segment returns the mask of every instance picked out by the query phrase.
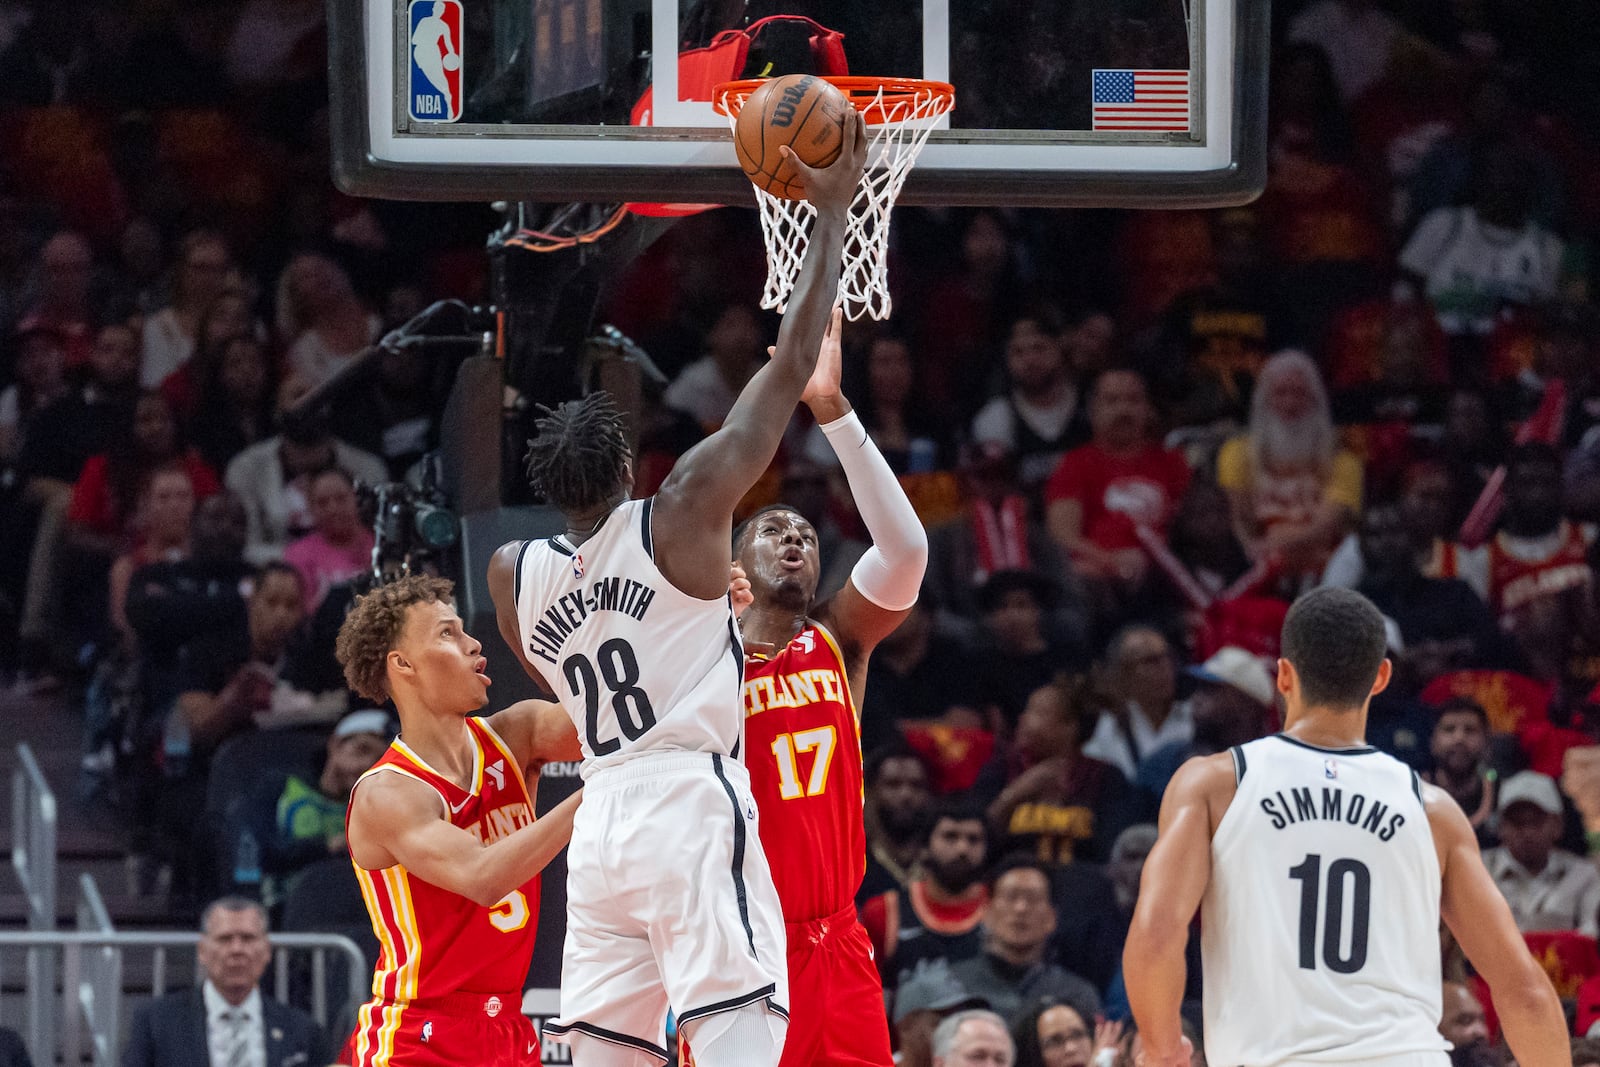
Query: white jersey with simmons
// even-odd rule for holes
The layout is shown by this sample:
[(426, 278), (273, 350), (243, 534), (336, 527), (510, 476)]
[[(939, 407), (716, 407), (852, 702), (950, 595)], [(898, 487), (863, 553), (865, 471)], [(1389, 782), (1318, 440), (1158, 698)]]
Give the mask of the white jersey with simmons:
[(743, 652), (728, 597), (705, 601), (680, 592), (667, 581), (653, 562), (650, 499), (620, 504), (581, 546), (574, 546), (563, 536), (527, 542), (519, 552), (515, 570), (516, 609), (523, 650), (549, 681), (577, 727), (584, 755), (582, 777), (647, 753), (707, 752), (738, 758), (743, 732), (742, 676)]
[(1441, 874), (1418, 778), (1407, 766), (1374, 748), (1322, 749), (1279, 734), (1231, 749), (1239, 786), (1212, 839), (1212, 875), (1201, 909), (1206, 1057), (1210, 1063), (1249, 1067), (1391, 1058), (1436, 1053), (1442, 1067), (1447, 1044), (1436, 1029), (1442, 1012), (1439, 942)]

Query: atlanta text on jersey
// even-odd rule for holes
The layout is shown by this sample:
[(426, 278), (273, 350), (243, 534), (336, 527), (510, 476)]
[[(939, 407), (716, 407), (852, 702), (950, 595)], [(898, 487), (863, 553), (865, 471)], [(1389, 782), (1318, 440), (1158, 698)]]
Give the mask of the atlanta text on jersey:
[(1406, 820), (1403, 814), (1391, 811), (1383, 802), (1370, 801), (1360, 793), (1350, 793), (1347, 801), (1345, 792), (1336, 787), (1322, 786), (1320, 807), (1312, 789), (1304, 787), (1290, 789), (1292, 802), (1279, 790), (1275, 799), (1269, 796), (1260, 800), (1261, 808), (1271, 820), (1274, 829), (1280, 830), (1297, 823), (1311, 821), (1339, 821), (1369, 831), (1385, 842), (1390, 841)]
[(534, 813), (528, 804), (518, 801), (485, 812), (479, 821), (463, 828), (484, 843), (493, 843), (520, 828), (532, 824), (534, 820)]
[(757, 677), (747, 681), (744, 686), (747, 717), (772, 708), (801, 707), (816, 703), (820, 699), (843, 703), (846, 699), (845, 687), (838, 670), (818, 668), (783, 674)]
[(609, 577), (597, 580), (586, 591), (581, 589), (559, 596), (534, 626), (528, 645), (529, 651), (552, 665), (556, 665), (561, 648), (569, 636), (598, 611), (618, 611), (642, 622), (656, 594), (655, 590), (633, 579)]

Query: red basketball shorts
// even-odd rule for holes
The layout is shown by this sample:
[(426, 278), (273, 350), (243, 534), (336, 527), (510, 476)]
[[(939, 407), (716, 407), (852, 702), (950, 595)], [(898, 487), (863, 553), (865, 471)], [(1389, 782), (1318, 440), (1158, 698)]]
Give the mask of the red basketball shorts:
[[(858, 921), (853, 905), (824, 920), (786, 924), (790, 1006), (790, 1022), (779, 1067), (893, 1067), (892, 1056), (881, 982), (868, 935)], [(692, 1052), (684, 1041), (680, 1045), (680, 1059), (685, 1067), (693, 1067)]]
[(400, 1004), (371, 1000), (359, 1010), (356, 1030), (347, 1043), (339, 1062), (360, 1067), (458, 1067), (469, 1064), (479, 1067), (539, 1067), (541, 1056), (538, 1037), (530, 1021), (521, 1013), (521, 993), (489, 994), (466, 993)]

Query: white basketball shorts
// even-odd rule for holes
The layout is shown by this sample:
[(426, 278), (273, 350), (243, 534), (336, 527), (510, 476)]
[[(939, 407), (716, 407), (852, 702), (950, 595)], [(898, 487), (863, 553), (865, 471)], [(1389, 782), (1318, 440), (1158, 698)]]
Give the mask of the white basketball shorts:
[(679, 1028), (704, 1017), (759, 1002), (787, 1021), (788, 995), (785, 930), (780, 904), (758, 835), (758, 815), (745, 768), (734, 759), (717, 754), (672, 752), (642, 756), (594, 774), (586, 783), (568, 854), (568, 909), (561, 989), (561, 1017), (545, 1024), (545, 1035), (573, 1046), (575, 1062), (606, 1062), (603, 1050), (583, 1050), (585, 1043), (605, 1042), (668, 1059), (663, 1043), (669, 1005), (676, 1011)]
[(1391, 1055), (1354, 1060), (1283, 1061), (1278, 1067), (1450, 1067), (1450, 1058), (1447, 1052), (1408, 1052)]

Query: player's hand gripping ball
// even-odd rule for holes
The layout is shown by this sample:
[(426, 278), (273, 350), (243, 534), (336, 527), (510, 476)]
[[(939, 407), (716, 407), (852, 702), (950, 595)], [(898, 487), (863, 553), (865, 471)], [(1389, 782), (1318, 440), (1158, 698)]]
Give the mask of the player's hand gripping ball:
[(804, 199), (805, 191), (800, 171), (780, 150), (786, 145), (802, 163), (815, 168), (827, 167), (838, 158), (842, 146), (845, 118), (853, 108), (844, 92), (817, 75), (803, 74), (773, 78), (752, 92), (738, 113), (734, 131), (735, 150), (743, 171), (757, 187), (779, 198), (789, 200)]

